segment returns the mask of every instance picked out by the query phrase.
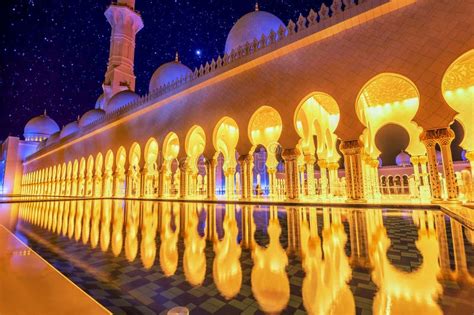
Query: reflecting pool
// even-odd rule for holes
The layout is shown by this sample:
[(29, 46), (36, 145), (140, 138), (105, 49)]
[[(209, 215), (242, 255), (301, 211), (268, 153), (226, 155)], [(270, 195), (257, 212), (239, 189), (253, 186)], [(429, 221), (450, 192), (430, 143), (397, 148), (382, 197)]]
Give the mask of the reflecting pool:
[(163, 313), (176, 306), (187, 306), (194, 314), (211, 313), (233, 314), (263, 312), (267, 313), (356, 314), (457, 314), (474, 312), (474, 232), (440, 211), (434, 210), (399, 210), (295, 207), (114, 200), (82, 200), (38, 202), (4, 205), (11, 213), (7, 225), (19, 238), (90, 295), (115, 314), (126, 313)]

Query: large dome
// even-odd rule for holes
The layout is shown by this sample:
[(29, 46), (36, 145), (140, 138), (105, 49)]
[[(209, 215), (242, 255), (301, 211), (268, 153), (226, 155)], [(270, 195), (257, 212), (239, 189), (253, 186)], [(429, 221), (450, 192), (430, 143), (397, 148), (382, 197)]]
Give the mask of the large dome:
[(118, 93), (111, 98), (107, 104), (106, 108), (106, 112), (111, 112), (115, 111), (128, 104), (139, 99), (139, 95), (130, 90), (125, 90)]
[(101, 109), (96, 109), (98, 108), (87, 111), (84, 115), (83, 115), (79, 121), (79, 127), (84, 127), (100, 119), (104, 116), (105, 116), (105, 111)]
[(244, 46), (247, 42), (252, 43), (254, 39), (260, 40), (263, 34), (268, 37), (272, 30), (276, 33), (281, 26), (285, 27), (282, 21), (276, 16), (268, 12), (256, 10), (254, 12), (250, 12), (239, 19), (232, 28), (227, 38), (225, 46), (225, 53), (230, 54), (232, 50), (240, 46)]
[(26, 123), (24, 130), (24, 136), (26, 141), (41, 141), (47, 138), (56, 132), (58, 132), (60, 129), (56, 122), (46, 114), (46, 110), (44, 114), (33, 118)]
[(64, 126), (60, 133), (60, 137), (61, 139), (70, 135), (78, 131), (79, 131), (79, 126), (77, 121), (74, 121), (69, 123), (65, 126)]
[(149, 84), (149, 90), (150, 92), (157, 89), (166, 84), (186, 76), (192, 73), (191, 69), (184, 65), (176, 58), (176, 61), (166, 63), (157, 68), (152, 77)]
[(397, 166), (409, 166), (411, 163), (410, 159), (410, 155), (407, 153), (403, 151), (401, 151), (396, 157), (396, 162)]

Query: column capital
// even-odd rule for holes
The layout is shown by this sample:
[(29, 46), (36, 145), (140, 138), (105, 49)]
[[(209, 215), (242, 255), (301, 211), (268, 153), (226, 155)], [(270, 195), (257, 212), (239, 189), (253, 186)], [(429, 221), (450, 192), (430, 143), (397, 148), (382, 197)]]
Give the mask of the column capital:
[(470, 152), (466, 152), (465, 155), (466, 159), (470, 161), (474, 161), (474, 151), (468, 151)]
[(341, 141), (340, 145), (340, 149), (343, 154), (346, 155), (351, 155), (360, 154), (362, 150), (363, 146), (363, 143), (359, 140), (351, 140), (347, 141)]
[(435, 146), (437, 143), (441, 145), (449, 145), (455, 137), (454, 131), (448, 127), (449, 128), (444, 128), (432, 129), (421, 132), (420, 139), (427, 147)]
[(339, 163), (337, 162), (331, 162), (327, 164), (328, 169), (333, 170), (338, 170), (339, 168)]
[(304, 160), (306, 164), (314, 164), (316, 161), (316, 157), (312, 154), (305, 154), (304, 156)]
[(290, 161), (295, 160), (298, 158), (299, 154), (299, 150), (296, 148), (290, 148), (288, 149), (284, 149), (282, 152), (282, 158), (286, 161)]
[(318, 162), (317, 163), (320, 168), (327, 168), (328, 166), (328, 164), (326, 160), (318, 160)]

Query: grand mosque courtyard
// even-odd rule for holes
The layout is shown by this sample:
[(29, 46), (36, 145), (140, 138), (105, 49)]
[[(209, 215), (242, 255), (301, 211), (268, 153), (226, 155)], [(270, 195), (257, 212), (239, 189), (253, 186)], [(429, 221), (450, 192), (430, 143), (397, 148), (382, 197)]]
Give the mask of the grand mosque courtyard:
[(474, 1), (392, 0), (268, 1), (250, 4), (245, 1), (60, 1), (52, 5), (31, 0), (1, 4), (0, 17), (8, 31), (0, 37), (0, 61), (0, 115), (0, 180), (0, 315), (99, 314), (294, 314), (368, 315), (373, 314), (474, 314), (474, 50)]

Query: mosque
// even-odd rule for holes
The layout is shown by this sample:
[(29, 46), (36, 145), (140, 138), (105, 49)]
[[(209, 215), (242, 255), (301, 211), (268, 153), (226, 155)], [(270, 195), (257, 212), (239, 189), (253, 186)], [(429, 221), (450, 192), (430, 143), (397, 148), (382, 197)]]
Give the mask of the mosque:
[[(102, 92), (94, 106), (77, 120), (61, 127), (46, 113), (29, 120), (24, 129), (24, 138), (9, 137), (2, 143), (0, 181), (4, 194), (53, 196), (173, 199), (317, 201), (366, 202), (380, 200), (427, 202), (473, 202), (474, 132), (474, 3), (470, 1), (392, 0), (338, 0), (285, 23), (276, 16), (259, 8), (241, 17), (230, 30), (223, 53), (192, 71), (178, 58), (158, 67), (150, 79), (148, 95), (138, 95), (135, 91), (134, 56), (137, 33), (145, 26), (133, 0), (118, 0), (107, 8), (105, 15), (111, 26), (110, 52)], [(389, 147), (401, 137), (407, 140), (396, 159), (396, 166), (382, 160), (382, 148)], [(462, 159), (453, 160), (452, 141), (457, 140), (463, 150)], [(453, 132), (453, 123), (461, 127), (462, 134)]]

